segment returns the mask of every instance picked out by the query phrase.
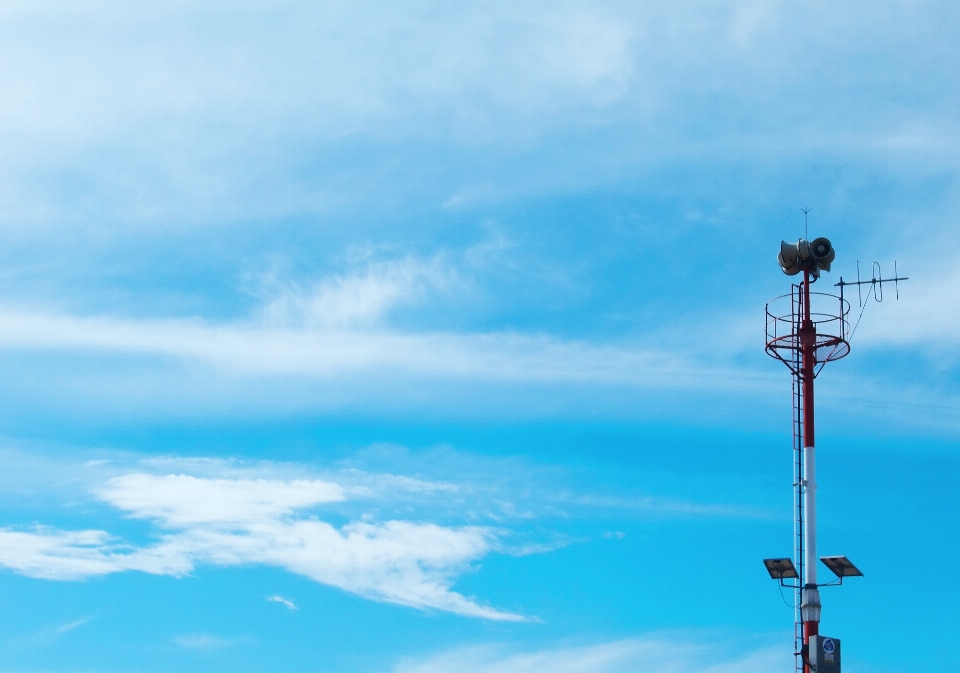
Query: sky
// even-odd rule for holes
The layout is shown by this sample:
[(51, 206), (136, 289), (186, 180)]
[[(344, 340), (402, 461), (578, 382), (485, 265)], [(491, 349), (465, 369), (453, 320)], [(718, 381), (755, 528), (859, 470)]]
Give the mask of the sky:
[(828, 236), (838, 255), (814, 289), (834, 293), (836, 282), (896, 271), (910, 279), (852, 304), (852, 352), (817, 378), (819, 550), (852, 558), (866, 576), (823, 591), (822, 633), (842, 639), (846, 673), (920, 673), (959, 669), (960, 587), (938, 573), (960, 554), (960, 297), (952, 253), (960, 246), (960, 4), (943, 1), (480, 2), (116, 1), (0, 0), (0, 648), (0, 672), (321, 671), (349, 673), (702, 673), (792, 672), (792, 596), (769, 579), (760, 560), (792, 555), (791, 383), (788, 369), (764, 353), (764, 306), (791, 287), (775, 262), (781, 239)]

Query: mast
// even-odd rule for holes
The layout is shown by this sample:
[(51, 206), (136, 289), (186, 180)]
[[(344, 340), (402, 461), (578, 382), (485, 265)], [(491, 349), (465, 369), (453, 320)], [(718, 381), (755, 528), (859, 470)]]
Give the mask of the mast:
[[(803, 642), (805, 649), (809, 646), (810, 636), (818, 635), (821, 609), (817, 580), (815, 441), (815, 422), (814, 385), (816, 370), (816, 328), (811, 311), (810, 284), (810, 269), (804, 269), (803, 293), (801, 323), (798, 336), (801, 354), (801, 370), (799, 374), (802, 388), (803, 424), (803, 477), (802, 486), (804, 510), (804, 572), (801, 608), (801, 617), (803, 624)], [(804, 672), (809, 673), (809, 662), (804, 663)]]

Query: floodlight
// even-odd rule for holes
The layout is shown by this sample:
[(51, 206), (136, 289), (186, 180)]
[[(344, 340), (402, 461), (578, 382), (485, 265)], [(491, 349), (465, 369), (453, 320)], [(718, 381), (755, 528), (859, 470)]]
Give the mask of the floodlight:
[(863, 573), (851, 562), (844, 556), (830, 556), (828, 557), (821, 557), (821, 561), (839, 578), (858, 576), (863, 576)]
[(787, 578), (798, 578), (799, 576), (795, 567), (791, 559), (787, 558), (778, 558), (774, 559), (764, 559), (763, 563), (766, 567), (772, 579), (781, 580)]

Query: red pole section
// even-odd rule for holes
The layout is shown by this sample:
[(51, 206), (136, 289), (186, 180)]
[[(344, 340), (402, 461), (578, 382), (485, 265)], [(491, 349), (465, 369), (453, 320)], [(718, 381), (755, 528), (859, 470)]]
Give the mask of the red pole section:
[(815, 447), (814, 399), (814, 382), (815, 358), (814, 348), (816, 329), (811, 316), (811, 304), (809, 284), (809, 272), (805, 271), (803, 304), (804, 312), (800, 333), (802, 353), (802, 382), (804, 422), (804, 447)]
[[(803, 483), (805, 516), (804, 527), (805, 556), (804, 563), (805, 576), (801, 609), (805, 649), (808, 649), (810, 637), (818, 634), (821, 608), (817, 582), (816, 509), (814, 390), (816, 328), (812, 318), (810, 292), (810, 273), (805, 269), (803, 288), (803, 312), (799, 335), (802, 359), (801, 369), (803, 405), (804, 443), (804, 478)], [(805, 673), (809, 673), (809, 665), (805, 663)]]

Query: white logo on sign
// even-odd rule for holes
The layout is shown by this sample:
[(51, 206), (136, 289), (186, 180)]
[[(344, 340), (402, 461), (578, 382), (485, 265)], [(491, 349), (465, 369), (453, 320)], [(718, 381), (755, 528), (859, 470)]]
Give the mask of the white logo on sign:
[(834, 653), (835, 649), (835, 644), (833, 639), (828, 638), (823, 641), (823, 649), (825, 653), (830, 654)]

